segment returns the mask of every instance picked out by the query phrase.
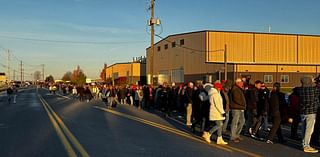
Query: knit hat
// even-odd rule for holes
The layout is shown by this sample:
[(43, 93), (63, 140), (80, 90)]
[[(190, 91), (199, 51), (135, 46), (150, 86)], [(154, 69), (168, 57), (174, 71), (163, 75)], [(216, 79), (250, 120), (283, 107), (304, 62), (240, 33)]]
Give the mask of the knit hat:
[(213, 89), (213, 85), (209, 83), (206, 83), (204, 86), (204, 89), (208, 92), (212, 87)]
[(221, 83), (216, 82), (214, 85), (214, 87), (218, 89), (223, 90), (223, 87)]

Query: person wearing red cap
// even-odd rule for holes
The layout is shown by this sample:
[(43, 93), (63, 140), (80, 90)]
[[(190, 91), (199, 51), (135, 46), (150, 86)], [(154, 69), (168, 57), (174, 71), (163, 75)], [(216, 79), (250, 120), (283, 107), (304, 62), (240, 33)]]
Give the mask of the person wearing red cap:
[(209, 120), (216, 123), (217, 124), (208, 131), (206, 131), (203, 133), (203, 137), (206, 142), (211, 143), (211, 141), (210, 139), (212, 134), (217, 131), (218, 138), (217, 139), (217, 144), (220, 145), (224, 145), (229, 144), (222, 139), (222, 133), (223, 121), (225, 118), (224, 116), (225, 112), (223, 108), (223, 101), (220, 91), (223, 90), (222, 85), (219, 81), (214, 84), (214, 88), (211, 88), (208, 93), (209, 97), (210, 103)]

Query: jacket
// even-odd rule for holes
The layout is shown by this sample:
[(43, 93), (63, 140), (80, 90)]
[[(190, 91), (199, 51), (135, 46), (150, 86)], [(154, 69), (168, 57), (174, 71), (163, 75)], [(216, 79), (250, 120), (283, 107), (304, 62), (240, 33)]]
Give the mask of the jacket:
[(246, 100), (244, 94), (243, 89), (236, 85), (232, 88), (230, 96), (230, 105), (231, 109), (238, 110), (245, 110), (246, 108)]
[(225, 112), (223, 108), (223, 100), (220, 93), (217, 89), (213, 88), (208, 92), (210, 104), (209, 120), (212, 121), (223, 120), (226, 118), (222, 115), (226, 113)]

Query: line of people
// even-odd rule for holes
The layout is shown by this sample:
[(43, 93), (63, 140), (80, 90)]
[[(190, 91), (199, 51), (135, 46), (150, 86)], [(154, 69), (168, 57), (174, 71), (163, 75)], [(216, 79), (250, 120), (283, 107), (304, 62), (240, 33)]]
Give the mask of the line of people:
[[(240, 134), (246, 134), (254, 139), (264, 141), (269, 144), (273, 144), (276, 135), (278, 144), (286, 142), (281, 130), (281, 125), (291, 123), (291, 138), (297, 140), (302, 140), (303, 152), (315, 153), (319, 151), (309, 145), (311, 140), (318, 144), (320, 131), (313, 133), (317, 118), (317, 128), (320, 128), (320, 116), (316, 116), (320, 105), (319, 99), (320, 95), (319, 88), (314, 82), (312, 77), (303, 77), (301, 80), (301, 87), (294, 88), (292, 94), (288, 97), (282, 93), (280, 83), (274, 83), (270, 91), (261, 80), (255, 81), (253, 85), (242, 79), (237, 79), (234, 84), (230, 81), (220, 82), (219, 80), (214, 83), (195, 83), (191, 82), (177, 86), (173, 83), (170, 87), (168, 84), (161, 85), (156, 88), (150, 85), (140, 86), (113, 86), (109, 85), (78, 87), (73, 87), (71, 93), (74, 95), (79, 95), (80, 100), (102, 99), (109, 108), (118, 106), (116, 104), (127, 104), (141, 109), (155, 109), (161, 111), (165, 116), (169, 116), (173, 113), (185, 116), (186, 124), (194, 134), (198, 127), (205, 141), (211, 143), (212, 136), (216, 131), (216, 144), (223, 145), (229, 144), (223, 138), (223, 134), (230, 134), (229, 142), (240, 143), (243, 139)], [(301, 128), (302, 132), (301, 137), (298, 136), (299, 124), (303, 124)]]

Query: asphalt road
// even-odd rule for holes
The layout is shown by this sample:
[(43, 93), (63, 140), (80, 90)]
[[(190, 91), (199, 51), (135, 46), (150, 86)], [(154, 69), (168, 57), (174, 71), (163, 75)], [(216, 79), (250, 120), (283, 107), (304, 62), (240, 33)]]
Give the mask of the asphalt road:
[(125, 105), (121, 105), (114, 109), (106, 109), (101, 101), (97, 100), (89, 102), (80, 102), (69, 97), (49, 94), (47, 90), (31, 88), (19, 92), (17, 100), (17, 104), (8, 104), (4, 93), (0, 94), (0, 156), (3, 157), (56, 157), (81, 156), (104, 157), (113, 156), (144, 157), (162, 157), (171, 156), (176, 157), (233, 156), (237, 157), (246, 156), (279, 156), (283, 157), (288, 156), (292, 157), (309, 156), (317, 156), (320, 154), (305, 154), (293, 144), (283, 145), (280, 144), (268, 145), (263, 142), (257, 141), (247, 138), (241, 143), (231, 143), (226, 146), (219, 146), (215, 144), (207, 144), (200, 138), (191, 134), (188, 128), (178, 121), (170, 118), (165, 118), (155, 113), (137, 109), (137, 108)]

